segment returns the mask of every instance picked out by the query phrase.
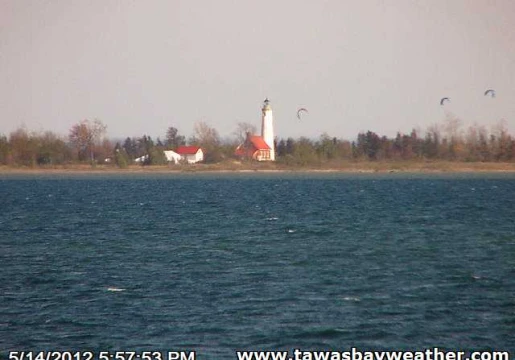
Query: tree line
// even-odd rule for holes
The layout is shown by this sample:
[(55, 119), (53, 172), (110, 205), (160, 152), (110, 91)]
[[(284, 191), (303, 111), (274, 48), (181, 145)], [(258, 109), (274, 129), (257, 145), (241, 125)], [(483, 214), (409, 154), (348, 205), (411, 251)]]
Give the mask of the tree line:
[[(146, 134), (139, 137), (128, 137), (121, 141), (114, 141), (107, 138), (107, 126), (98, 120), (83, 120), (72, 126), (67, 137), (60, 136), (50, 131), (36, 133), (20, 128), (7, 135), (0, 135), (0, 164), (14, 166), (48, 166), (85, 163), (93, 165), (100, 164), (110, 164), (114, 166), (123, 167), (133, 164), (136, 158), (146, 156), (141, 165), (166, 165), (164, 150), (173, 150), (182, 145), (193, 145), (203, 148), (206, 163), (218, 163), (230, 160), (251, 161), (251, 159), (235, 159), (234, 149), (243, 142), (248, 132), (256, 133), (255, 126), (245, 123), (239, 123), (230, 138), (222, 139), (216, 129), (203, 122), (195, 124), (193, 136), (187, 138), (172, 126), (167, 129), (162, 139), (158, 137), (154, 139)], [(316, 139), (304, 137), (296, 138), (275, 138), (275, 144), (277, 163), (295, 166), (305, 166), (320, 165), (342, 161), (382, 161), (411, 160), (415, 161), (438, 160), (472, 162), (515, 162), (515, 139), (508, 133), (505, 121), (501, 121), (489, 131), (483, 126), (474, 125), (462, 130), (460, 119), (451, 118), (440, 124), (432, 125), (423, 133), (414, 129), (407, 133), (398, 132), (394, 138), (382, 136), (372, 131), (360, 132), (355, 140), (346, 140), (323, 134)]]

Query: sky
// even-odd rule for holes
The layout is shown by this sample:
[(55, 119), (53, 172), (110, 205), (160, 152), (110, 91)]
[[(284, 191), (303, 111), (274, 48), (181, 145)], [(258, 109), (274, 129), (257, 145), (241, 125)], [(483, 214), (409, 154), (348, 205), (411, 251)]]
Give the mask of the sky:
[[(450, 114), (460, 119), (464, 128), (477, 123), (489, 129), (503, 119), (509, 132), (515, 133), (515, 0), (505, 0), (183, 0), (0, 0), (0, 134), (6, 135), (21, 127), (38, 132), (47, 130), (66, 136), (73, 125), (84, 119), (101, 120), (107, 127), (107, 135), (112, 138), (150, 136), (164, 138), (168, 127), (176, 127), (186, 138), (194, 134), (194, 123), (201, 121), (216, 129), (222, 137), (231, 137), (241, 121), (261, 127), (261, 106), (268, 97), (273, 110), (275, 133), (279, 138), (318, 137), (323, 133), (343, 139), (354, 139), (359, 132), (369, 130), (390, 137), (416, 129), (423, 133), (430, 125), (442, 123)], [(309, 110), (298, 120), (295, 113), (301, 106)], [(484, 91), (491, 88), (496, 90), (496, 98), (484, 96)], [(440, 107), (441, 97), (449, 97), (451, 101)]]

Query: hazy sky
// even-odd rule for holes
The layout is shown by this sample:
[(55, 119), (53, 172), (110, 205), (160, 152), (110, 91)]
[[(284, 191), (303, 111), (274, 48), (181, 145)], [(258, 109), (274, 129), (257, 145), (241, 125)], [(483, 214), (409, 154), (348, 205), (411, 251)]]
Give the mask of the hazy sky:
[[(0, 134), (6, 134), (23, 125), (30, 131), (50, 130), (65, 136), (72, 125), (83, 119), (98, 119), (105, 123), (109, 137), (141, 136), (145, 134), (163, 138), (168, 126), (175, 126), (182, 135), (191, 136), (194, 122), (203, 121), (217, 129), (222, 137), (230, 136), (239, 122), (253, 123), (259, 130), (262, 100), (269, 97), (274, 114), (276, 136), (281, 137), (317, 137), (324, 132), (340, 138), (354, 139), (359, 131), (372, 130), (381, 135), (394, 136), (397, 131), (408, 132), (414, 127), (424, 131), (432, 124), (443, 122), (447, 110), (462, 119), (465, 127), (474, 123), (490, 126), (505, 118), (510, 133), (515, 132), (515, 1), (511, 0), (204, 0), (50, 0), (0, 0)], [(300, 122), (296, 117), (296, 109), (305, 106), (309, 111)], [(492, 99), (482, 95), (487, 88), (495, 88), (498, 96)], [(452, 99), (443, 109), (438, 102), (445, 96)]]

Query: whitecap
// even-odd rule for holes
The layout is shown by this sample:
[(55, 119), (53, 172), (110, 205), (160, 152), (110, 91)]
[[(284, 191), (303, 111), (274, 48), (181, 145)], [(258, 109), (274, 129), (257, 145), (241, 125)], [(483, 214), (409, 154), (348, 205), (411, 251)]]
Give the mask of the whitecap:
[(126, 290), (123, 288), (112, 287), (108, 287), (107, 290), (107, 291), (114, 292), (121, 292)]
[(344, 299), (342, 300), (349, 301), (358, 302), (361, 300), (357, 297), (346, 296), (342, 298)]

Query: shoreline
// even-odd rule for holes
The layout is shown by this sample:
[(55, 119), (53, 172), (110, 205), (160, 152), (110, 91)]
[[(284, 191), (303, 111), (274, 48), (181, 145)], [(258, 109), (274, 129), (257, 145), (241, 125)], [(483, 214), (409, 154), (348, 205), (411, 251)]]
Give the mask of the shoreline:
[(173, 165), (151, 166), (131, 165), (125, 168), (118, 168), (111, 165), (98, 165), (93, 167), (89, 165), (68, 165), (49, 167), (22, 167), (0, 166), (0, 175), (11, 174), (184, 174), (207, 173), (350, 173), (461, 173), (515, 173), (515, 163), (469, 163), (436, 161), (438, 162), (361, 162), (341, 164), (333, 166), (328, 165), (322, 166), (283, 166), (276, 164), (240, 164), (236, 166), (232, 164), (211, 164)]

